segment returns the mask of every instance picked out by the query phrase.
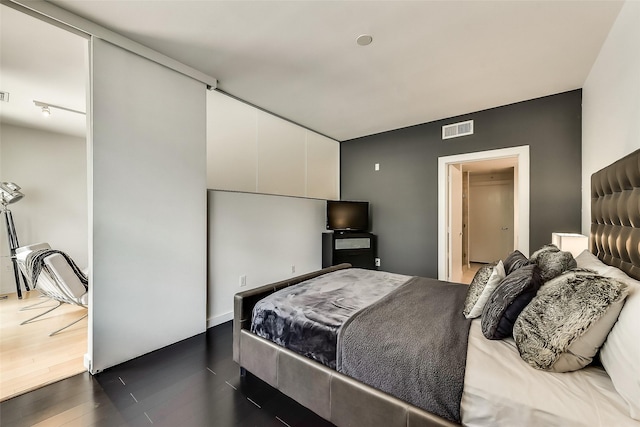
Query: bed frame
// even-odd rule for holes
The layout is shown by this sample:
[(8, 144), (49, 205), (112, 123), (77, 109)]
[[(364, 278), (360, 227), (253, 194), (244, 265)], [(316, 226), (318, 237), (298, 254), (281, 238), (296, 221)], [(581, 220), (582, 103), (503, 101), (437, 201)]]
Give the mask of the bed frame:
[[(236, 294), (234, 302), (233, 357), (243, 371), (248, 371), (337, 426), (408, 427), (457, 426), (451, 422), (339, 373), (249, 332), (252, 309), (259, 300), (278, 290), (329, 272), (351, 267), (351, 264), (343, 264)], [(591, 251), (605, 263), (619, 268), (636, 279), (640, 279), (640, 150), (638, 150), (592, 175), (592, 200)]]
[(340, 264), (311, 273), (236, 294), (234, 302), (233, 347), (233, 358), (242, 368), (274, 387), (337, 426), (409, 427), (456, 426), (456, 424), (428, 412), (353, 379), (312, 360), (257, 336), (249, 331), (253, 306), (264, 297), (278, 290), (329, 272), (352, 267), (350, 264)]

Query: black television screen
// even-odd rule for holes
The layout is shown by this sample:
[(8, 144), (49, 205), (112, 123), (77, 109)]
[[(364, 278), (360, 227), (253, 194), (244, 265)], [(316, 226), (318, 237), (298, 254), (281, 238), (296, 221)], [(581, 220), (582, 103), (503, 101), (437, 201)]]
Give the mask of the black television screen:
[(327, 229), (332, 230), (342, 230), (365, 231), (369, 230), (369, 202), (343, 201), (335, 201), (327, 200)]

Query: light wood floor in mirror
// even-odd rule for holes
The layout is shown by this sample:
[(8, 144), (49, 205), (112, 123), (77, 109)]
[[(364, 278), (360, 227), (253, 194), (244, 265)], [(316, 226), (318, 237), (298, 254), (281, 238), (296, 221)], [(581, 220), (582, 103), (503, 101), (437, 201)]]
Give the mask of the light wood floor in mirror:
[[(87, 318), (84, 319), (50, 338), (50, 333), (74, 321), (86, 313), (86, 309), (66, 304), (25, 325), (20, 325), (20, 323), (45, 311), (50, 307), (55, 306), (57, 302), (41, 298), (37, 291), (23, 292), (23, 299), (18, 299), (16, 294), (9, 294), (7, 299), (0, 299), (0, 402), (10, 398), (85, 371), (82, 361), (87, 350)], [(21, 312), (20, 309), (42, 301), (46, 302)]]
[(469, 266), (465, 265), (463, 267), (463, 275), (462, 280), (461, 282), (465, 284), (470, 284), (472, 280), (476, 273), (484, 264), (478, 263), (470, 263)]

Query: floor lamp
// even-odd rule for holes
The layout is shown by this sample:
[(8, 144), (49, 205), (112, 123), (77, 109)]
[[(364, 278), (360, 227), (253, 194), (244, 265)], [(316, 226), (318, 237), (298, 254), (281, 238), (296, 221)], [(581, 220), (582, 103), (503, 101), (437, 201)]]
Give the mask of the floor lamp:
[(16, 285), (17, 295), (20, 300), (22, 297), (21, 284), (20, 280), (21, 276), (27, 291), (30, 290), (27, 282), (18, 267), (15, 252), (19, 245), (19, 244), (11, 212), (6, 205), (16, 202), (24, 197), (23, 193), (19, 191), (20, 187), (14, 183), (8, 182), (0, 182), (0, 209), (5, 219), (11, 260), (13, 265), (14, 275)]

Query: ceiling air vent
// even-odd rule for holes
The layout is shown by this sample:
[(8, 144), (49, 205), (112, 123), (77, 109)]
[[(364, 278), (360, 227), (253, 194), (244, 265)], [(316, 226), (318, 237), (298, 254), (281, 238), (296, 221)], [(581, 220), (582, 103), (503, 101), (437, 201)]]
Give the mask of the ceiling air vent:
[(473, 119), (468, 121), (462, 122), (444, 126), (442, 128), (442, 140), (453, 138), (474, 134), (473, 125)]
[(9, 100), (9, 94), (8, 92), (0, 91), (0, 102), (8, 102)]

